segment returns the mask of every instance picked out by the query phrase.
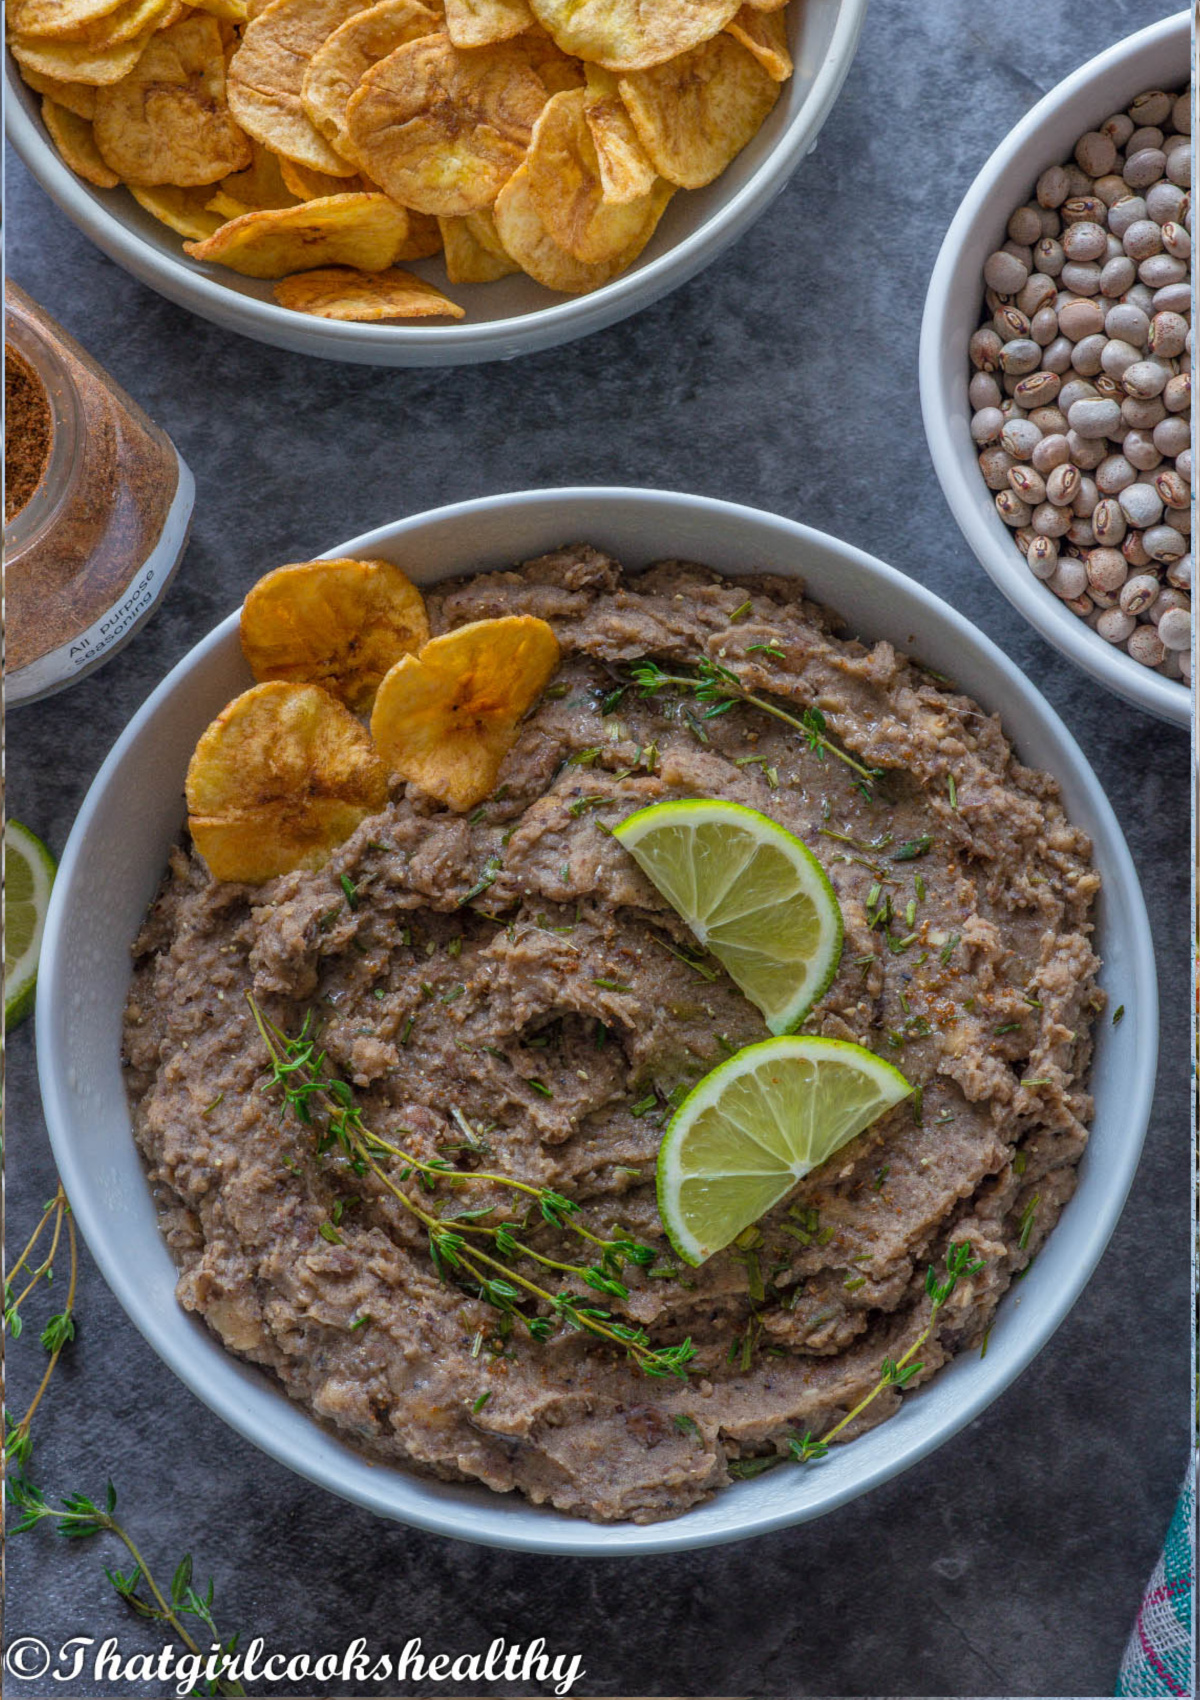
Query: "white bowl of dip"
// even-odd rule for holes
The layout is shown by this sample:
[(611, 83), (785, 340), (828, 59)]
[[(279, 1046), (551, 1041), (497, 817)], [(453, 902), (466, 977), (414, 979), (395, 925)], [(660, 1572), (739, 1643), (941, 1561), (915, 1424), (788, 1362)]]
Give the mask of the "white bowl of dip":
[(63, 163), (42, 125), (39, 97), (23, 81), (6, 53), (6, 126), (10, 144), (51, 198), (108, 256), (157, 292), (229, 330), (297, 352), (379, 366), (439, 366), (507, 359), (576, 339), (634, 313), (688, 280), (712, 261), (761, 215), (814, 144), (851, 66), (868, 0), (793, 0), (787, 18), (795, 71), (757, 135), (716, 181), (701, 190), (677, 193), (646, 251), (624, 275), (589, 295), (570, 297), (550, 291), (521, 274), (483, 285), (447, 285), (441, 259), (411, 264), (409, 268), (440, 284), (467, 311), (464, 321), (448, 324), (375, 325), (332, 322), (283, 308), (274, 301), (271, 285), (185, 256), (180, 238), (139, 207), (126, 189), (99, 190), (78, 177)]
[(176, 1269), (158, 1227), (154, 1203), (134, 1142), (121, 1062), (123, 1012), (131, 974), (131, 946), (184, 821), (183, 778), (194, 744), (207, 723), (252, 680), (240, 650), (236, 610), (186, 656), (140, 709), (102, 767), (80, 811), (62, 859), (46, 925), (38, 987), (37, 1036), (40, 1079), (52, 1147), (78, 1223), (106, 1281), (155, 1351), (198, 1397), (242, 1435), (309, 1480), (378, 1513), (434, 1532), (490, 1545), (574, 1555), (649, 1554), (728, 1542), (820, 1516), (915, 1464), (975, 1419), (1035, 1357), (1071, 1309), (1104, 1251), (1134, 1175), (1152, 1102), (1158, 1037), (1157, 991), (1150, 929), (1134, 863), (1099, 781), (1058, 716), (1001, 650), (930, 591), (855, 548), (790, 520), (709, 498), (636, 489), (581, 488), (517, 493), (467, 502), (409, 518), (332, 548), (328, 555), (393, 559), (419, 583), (508, 565), (569, 541), (589, 540), (634, 570), (668, 556), (694, 559), (731, 575), (761, 570), (804, 577), (814, 598), (834, 606), (863, 639), (885, 638), (953, 677), (987, 709), (997, 711), (1021, 758), (1058, 779), (1069, 818), (1090, 834), (1102, 882), (1096, 931), (1103, 987), (1126, 1014), (1118, 1026), (1100, 1017), (1092, 1079), (1096, 1113), (1076, 1192), (1030, 1270), (1000, 1305), (985, 1354), (963, 1353), (883, 1424), (807, 1468), (786, 1467), (732, 1486), (672, 1522), (597, 1526), (474, 1485), (442, 1483), (366, 1460), (314, 1423), (265, 1373), (232, 1356), (175, 1298)]
[(1003, 244), (1011, 211), (1029, 199), (1040, 172), (1069, 158), (1080, 136), (1122, 108), (1142, 89), (1181, 87), (1191, 76), (1191, 14), (1185, 9), (1129, 37), (1081, 66), (1033, 107), (993, 153), (968, 190), (946, 234), (929, 283), (920, 338), (919, 381), (924, 423), (933, 463), (951, 511), (981, 565), (1006, 597), (1046, 640), (1107, 688), (1157, 717), (1182, 726), (1191, 724), (1190, 688), (1143, 665), (1099, 635), (1035, 578), (998, 513), (977, 463), (978, 450), (970, 435), (968, 340), (980, 322), (984, 291), (982, 270), (985, 258)]

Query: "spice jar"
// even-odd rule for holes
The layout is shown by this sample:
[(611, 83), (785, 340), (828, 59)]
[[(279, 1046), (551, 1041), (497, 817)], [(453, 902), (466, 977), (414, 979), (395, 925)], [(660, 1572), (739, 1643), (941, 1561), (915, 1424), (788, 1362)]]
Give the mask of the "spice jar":
[(183, 554), (194, 500), (194, 479), (168, 438), (85, 351), (10, 279), (5, 287), (5, 515), (6, 699), (11, 706), (43, 697), (90, 673), (127, 641), (153, 613)]

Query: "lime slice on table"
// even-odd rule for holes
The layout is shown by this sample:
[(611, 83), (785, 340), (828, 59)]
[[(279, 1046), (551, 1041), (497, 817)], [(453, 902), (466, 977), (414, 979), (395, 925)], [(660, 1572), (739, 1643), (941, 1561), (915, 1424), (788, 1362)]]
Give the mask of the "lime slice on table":
[(697, 1265), (730, 1243), (780, 1201), (805, 1176), (885, 1112), (909, 1096), (913, 1088), (892, 1065), (856, 1044), (821, 1037), (795, 1036), (772, 1039), (746, 1047), (701, 1080), (671, 1119), (656, 1162), (659, 1213), (673, 1247), (688, 1264)]
[(47, 847), (31, 831), (12, 819), (4, 827), (5, 1029), (10, 1030), (29, 1014), (33, 1004), (42, 934), (56, 865)]
[(769, 1030), (777, 1035), (793, 1030), (828, 988), (836, 972), (842, 946), (843, 921), (835, 892), (821, 865), (800, 839), (759, 812), (722, 800), (684, 800), (656, 805), (631, 815), (612, 831), (700, 941), (721, 963), (746, 997), (761, 1010)]

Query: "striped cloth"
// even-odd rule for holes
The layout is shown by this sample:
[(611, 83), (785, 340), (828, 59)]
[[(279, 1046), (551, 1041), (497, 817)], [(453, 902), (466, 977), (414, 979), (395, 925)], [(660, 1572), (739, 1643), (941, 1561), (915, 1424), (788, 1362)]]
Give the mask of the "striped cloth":
[(1175, 1510), (1164, 1548), (1145, 1595), (1123, 1659), (1115, 1694), (1119, 1696), (1192, 1696), (1193, 1688), (1192, 1593), (1193, 1589), (1196, 1474), (1194, 1462)]

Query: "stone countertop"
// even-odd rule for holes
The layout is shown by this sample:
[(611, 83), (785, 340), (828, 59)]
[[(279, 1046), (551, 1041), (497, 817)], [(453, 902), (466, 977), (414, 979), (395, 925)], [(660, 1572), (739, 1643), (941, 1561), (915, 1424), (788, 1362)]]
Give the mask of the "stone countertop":
[[(1087, 55), (1168, 12), (1161, 0), (1109, 0), (1099, 34), (1094, 6), (951, 0), (933, 7), (875, 5), (845, 88), (814, 152), (761, 222), (707, 272), (636, 318), (580, 343), (508, 365), (403, 373), (308, 360), (231, 336), (156, 297), (96, 251), (9, 159), (8, 268), (168, 430), (197, 475), (198, 501), (189, 554), (159, 614), (126, 650), (73, 691), (14, 713), (8, 723), (8, 807), (59, 852), (101, 759), (149, 691), (263, 571), (409, 512), (494, 491), (570, 483), (632, 483), (698, 491), (788, 513), (880, 555), (948, 599), (1012, 654), (1066, 719), (1104, 781), (1142, 872), (1161, 971), (1162, 1057), (1154, 1118), (1133, 1192), (1105, 1258), (1064, 1326), (1014, 1387), (931, 1459), (823, 1520), (747, 1544), (641, 1561), (552, 1560), (467, 1546), (391, 1525), (308, 1486), (227, 1430), (155, 1358), (83, 1255), (79, 1340), (60, 1366), (36, 1426), (36, 1478), (49, 1493), (118, 1484), (122, 1510), (163, 1572), (191, 1550), (200, 1576), (215, 1575), (218, 1624), (288, 1652), (342, 1649), (359, 1634), (381, 1649), (420, 1634), (428, 1651), (464, 1652), (537, 1636), (584, 1657), (583, 1694), (1107, 1694), (1184, 1470), (1189, 1430), (1189, 762), (1187, 738), (1106, 694), (1041, 642), (979, 570), (946, 509), (923, 441), (916, 384), (917, 337), (925, 284), (946, 225), (980, 163), (1030, 105)], [(35, 1532), (8, 1547), (9, 1637), (120, 1634), (123, 1654), (162, 1644), (116, 1602), (100, 1568), (122, 1555)], [(8, 1053), (9, 1243), (20, 1243), (55, 1182), (37, 1097), (32, 1021), (14, 1035)], [(9, 1359), (17, 1410), (41, 1358), (33, 1328)], [(61, 1695), (168, 1693), (161, 1681), (46, 1684)], [(277, 1694), (397, 1692), (334, 1683), (282, 1683)]]

